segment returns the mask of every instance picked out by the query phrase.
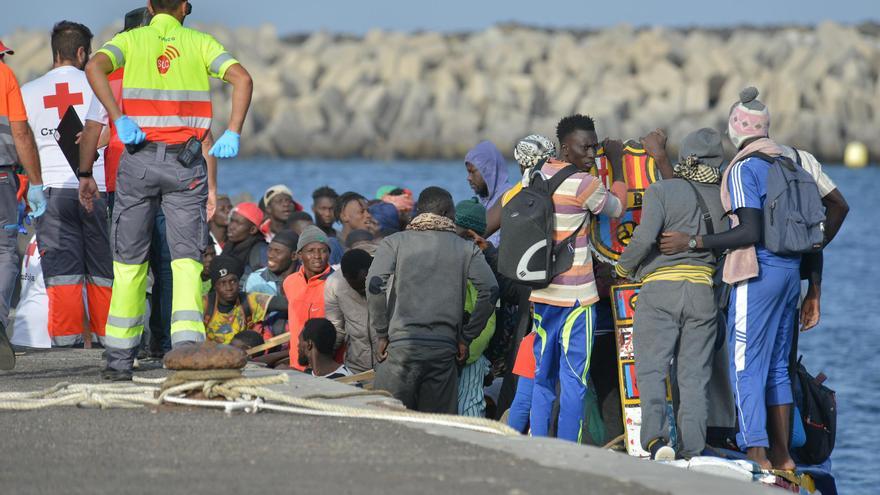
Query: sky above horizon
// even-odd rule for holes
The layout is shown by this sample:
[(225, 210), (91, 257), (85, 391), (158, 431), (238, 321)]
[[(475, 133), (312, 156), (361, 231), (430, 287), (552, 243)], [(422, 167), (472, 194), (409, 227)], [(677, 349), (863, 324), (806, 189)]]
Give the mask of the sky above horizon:
[[(585, 0), (544, 0), (537, 2), (521, 0), (448, 0), (444, 1), (366, 0), (325, 0), (319, 3), (294, 0), (193, 0), (192, 21), (202, 24), (221, 24), (235, 27), (274, 24), (280, 34), (309, 32), (317, 30), (361, 34), (373, 29), (408, 31), (422, 30), (459, 31), (479, 30), (499, 23), (514, 22), (551, 28), (599, 28), (616, 24), (713, 27), (737, 25), (813, 24), (828, 20), (846, 23), (880, 21), (880, 0), (838, 0), (832, 4), (819, 0), (740, 0), (736, 1), (674, 0), (665, 2), (652, 0), (618, 0), (608, 3)], [(65, 19), (84, 23), (97, 32), (112, 24), (121, 25), (123, 12), (146, 4), (146, 0), (42, 0), (36, 3), (4, 0), (0, 17), (0, 37), (20, 28), (49, 30), (54, 22)]]

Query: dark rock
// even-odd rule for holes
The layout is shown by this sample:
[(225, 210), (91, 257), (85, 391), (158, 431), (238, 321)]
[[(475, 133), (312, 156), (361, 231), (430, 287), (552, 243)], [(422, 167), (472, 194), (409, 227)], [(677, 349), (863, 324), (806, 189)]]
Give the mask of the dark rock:
[(247, 360), (247, 356), (245, 352), (233, 346), (208, 341), (198, 344), (194, 343), (181, 345), (175, 348), (164, 356), (164, 364), (166, 368), (174, 370), (202, 370), (225, 369), (239, 369), (245, 367)]

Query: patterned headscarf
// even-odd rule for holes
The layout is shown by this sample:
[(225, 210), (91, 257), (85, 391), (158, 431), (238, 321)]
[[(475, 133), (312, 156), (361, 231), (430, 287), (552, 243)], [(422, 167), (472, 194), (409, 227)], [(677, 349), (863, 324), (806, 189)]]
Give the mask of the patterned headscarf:
[(719, 168), (711, 166), (701, 162), (699, 157), (695, 155), (690, 155), (685, 158), (684, 162), (680, 162), (673, 167), (674, 176), (694, 182), (710, 184), (719, 184), (721, 179), (721, 172)]
[(541, 135), (535, 134), (526, 137), (517, 142), (514, 148), (514, 157), (523, 170), (533, 167), (542, 161), (555, 156), (556, 152), (555, 144), (549, 139)]
[(422, 231), (432, 231), (455, 232), (455, 227), (454, 222), (452, 219), (439, 215), (431, 213), (422, 213), (413, 218), (410, 223), (406, 228), (407, 230)]

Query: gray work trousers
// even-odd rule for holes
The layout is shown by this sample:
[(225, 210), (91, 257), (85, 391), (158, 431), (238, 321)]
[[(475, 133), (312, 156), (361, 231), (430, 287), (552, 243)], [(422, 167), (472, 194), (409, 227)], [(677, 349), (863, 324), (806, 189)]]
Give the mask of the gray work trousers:
[(435, 413), (458, 414), (458, 369), (456, 359), (456, 347), (446, 344), (428, 344), (417, 341), (406, 341), (406, 343), (391, 343), (388, 348), (388, 358), (376, 366), (376, 374), (374, 382), (374, 389), (388, 391), (410, 409), (422, 412)]
[(18, 227), (18, 214), (16, 197), (17, 189), (17, 180), (13, 168), (9, 166), (0, 166), (0, 323), (4, 328), (8, 328), (8, 320), (11, 300), (19, 270), (19, 260), (17, 243)]
[(668, 439), (666, 380), (670, 370), (670, 363), (673, 357), (680, 401), (676, 420), (680, 442), (677, 450), (686, 457), (698, 456), (704, 450), (708, 409), (708, 386), (712, 370), (712, 360), (717, 329), (715, 305), (712, 286), (682, 281), (653, 281), (645, 284), (640, 290), (634, 318), (633, 339), (638, 384), (642, 413), (641, 442), (646, 451), (651, 441), (658, 438)]
[(120, 161), (112, 220), (111, 242), (115, 261), (135, 265), (148, 261), (153, 235), (153, 227), (156, 215), (160, 206), (165, 217), (166, 237), (172, 260), (189, 258), (200, 262), (208, 240), (206, 210), (207, 190), (206, 164), (202, 156), (191, 167), (185, 167), (176, 161), (177, 149), (171, 150), (163, 143), (152, 143), (133, 155), (125, 153)]
[[(113, 293), (107, 325), (105, 353), (108, 369), (130, 370), (143, 334), (147, 271), (145, 265), (149, 258), (156, 212), (161, 207), (165, 217), (166, 238), (172, 261), (173, 288), (170, 332), (172, 343), (204, 341), (204, 326), (202, 322), (201, 284), (202, 256), (208, 240), (205, 204), (207, 199), (206, 165), (203, 156), (187, 168), (175, 160), (181, 146), (167, 146), (163, 143), (151, 143), (134, 154), (124, 153), (119, 164), (111, 230), (111, 241), (115, 269)], [(140, 266), (139, 271), (131, 270), (131, 266)]]

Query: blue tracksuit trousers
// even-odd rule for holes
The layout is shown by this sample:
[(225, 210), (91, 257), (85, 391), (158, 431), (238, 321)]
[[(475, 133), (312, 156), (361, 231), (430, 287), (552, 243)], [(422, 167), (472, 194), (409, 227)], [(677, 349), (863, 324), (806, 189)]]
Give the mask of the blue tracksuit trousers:
[(788, 359), (797, 312), (797, 303), (800, 289), (798, 268), (760, 264), (758, 277), (736, 284), (731, 292), (728, 320), (728, 333), (730, 376), (735, 395), (739, 428), (736, 440), (741, 448), (769, 446), (767, 431), (767, 407), (792, 403), (791, 384), (788, 372)]
[(580, 441), (584, 414), (584, 404), (591, 351), (593, 343), (594, 317), (593, 307), (576, 304), (572, 307), (560, 307), (537, 303), (534, 306), (534, 326), (537, 336), (534, 341), (536, 365), (530, 422), (532, 436), (548, 436), (552, 419), (552, 408), (556, 395), (557, 382), (560, 386), (560, 404), (557, 437), (575, 442)]
[(508, 420), (508, 425), (513, 428), (522, 433), (526, 433), (528, 429), (534, 385), (534, 380), (531, 378), (520, 376), (517, 379), (517, 384), (514, 398), (509, 409)]

